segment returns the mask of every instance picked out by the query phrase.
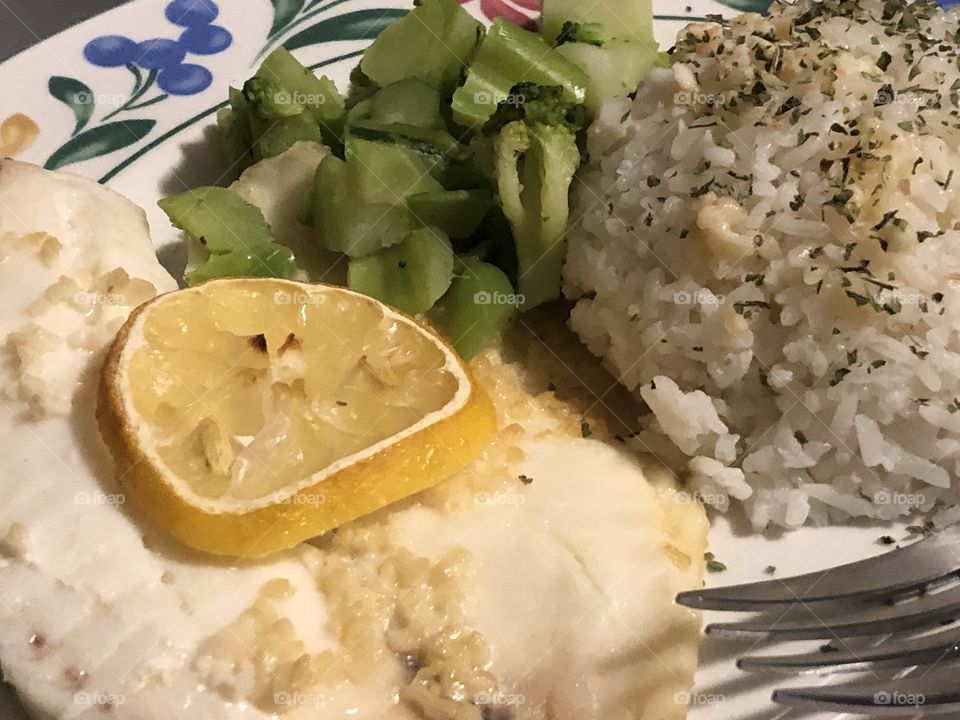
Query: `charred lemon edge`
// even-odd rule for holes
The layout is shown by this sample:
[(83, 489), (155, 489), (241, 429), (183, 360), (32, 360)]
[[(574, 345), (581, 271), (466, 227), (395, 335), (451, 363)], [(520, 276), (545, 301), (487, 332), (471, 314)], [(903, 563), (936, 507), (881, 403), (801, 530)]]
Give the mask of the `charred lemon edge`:
[[(243, 512), (213, 511), (198, 507), (174, 489), (165, 477), (169, 472), (140, 451), (133, 418), (128, 415), (121, 385), (128, 375), (121, 371), (121, 362), (130, 333), (143, 314), (180, 289), (151, 299), (133, 311), (109, 347), (101, 373), (96, 416), (102, 436), (114, 460), (115, 478), (129, 500), (185, 545), (210, 554), (257, 559), (293, 547), (309, 539), (441, 483), (473, 462), (483, 451), (497, 432), (497, 419), (492, 401), (477, 383), (467, 365), (435, 330), (394, 308), (387, 306), (392, 313), (409, 321), (457, 358), (464, 380), (470, 384), (470, 393), (460, 409), (300, 490), (284, 501)], [(321, 288), (357, 295), (352, 291), (336, 286), (265, 278), (268, 282), (288, 284), (305, 293)], [(192, 289), (242, 279), (217, 279)], [(318, 496), (325, 498), (323, 503), (311, 501)]]

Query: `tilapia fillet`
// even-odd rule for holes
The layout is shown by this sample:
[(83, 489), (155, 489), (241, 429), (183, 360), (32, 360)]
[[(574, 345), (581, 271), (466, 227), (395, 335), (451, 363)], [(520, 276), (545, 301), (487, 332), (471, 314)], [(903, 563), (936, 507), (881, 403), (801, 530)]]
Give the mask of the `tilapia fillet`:
[(0, 656), (4, 674), (33, 715), (57, 718), (120, 718), (133, 720), (310, 718), (658, 720), (684, 717), (686, 709), (676, 698), (689, 691), (697, 657), (699, 617), (673, 604), (675, 592), (700, 585), (706, 524), (700, 508), (682, 502), (668, 483), (649, 480), (637, 460), (600, 439), (582, 439), (578, 418), (550, 395), (531, 397), (511, 367), (491, 352), (474, 368), (497, 403), (502, 431), (486, 455), (468, 470), (432, 491), (264, 562), (233, 565), (181, 549), (125, 504), (94, 421), (94, 390), (103, 350), (133, 306), (176, 285), (155, 260), (142, 210), (94, 183), (7, 160), (0, 163), (0, 323), (3, 340), (0, 457)]

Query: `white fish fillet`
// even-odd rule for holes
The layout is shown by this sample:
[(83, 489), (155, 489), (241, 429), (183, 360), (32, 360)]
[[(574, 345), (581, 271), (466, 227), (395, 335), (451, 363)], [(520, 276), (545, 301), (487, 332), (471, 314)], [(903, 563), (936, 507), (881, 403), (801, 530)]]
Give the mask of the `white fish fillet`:
[[(6, 160), (0, 165), (0, 376), (5, 392), (0, 405), (0, 629), (0, 658), (5, 676), (34, 715), (59, 718), (119, 718), (132, 720), (288, 718), (632, 719), (684, 717), (675, 694), (689, 691), (696, 662), (699, 618), (672, 603), (675, 592), (699, 584), (706, 523), (699, 509), (670, 499), (673, 491), (650, 484), (636, 461), (605, 443), (551, 432), (552, 416), (509, 383), (495, 389), (505, 429), (484, 461), (434, 491), (266, 562), (236, 566), (183, 550), (124, 504), (94, 422), (96, 372), (104, 349), (133, 306), (176, 285), (155, 260), (142, 210), (92, 182)], [(493, 362), (489, 372), (510, 373)]]

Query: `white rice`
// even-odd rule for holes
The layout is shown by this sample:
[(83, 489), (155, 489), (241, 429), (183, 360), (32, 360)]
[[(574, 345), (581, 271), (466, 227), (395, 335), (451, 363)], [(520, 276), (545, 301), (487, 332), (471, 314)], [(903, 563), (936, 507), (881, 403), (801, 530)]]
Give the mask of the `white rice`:
[(794, 5), (775, 3), (770, 16), (744, 15), (728, 23), (692, 25), (678, 40), (670, 69), (655, 69), (633, 99), (610, 102), (590, 132), (588, 166), (581, 178), (566, 270), (566, 293), (577, 301), (570, 323), (583, 339), (650, 408), (634, 441), (683, 473), (705, 501), (724, 509), (730, 499), (742, 501), (756, 528), (837, 522), (854, 515), (891, 519), (919, 511), (932, 513), (939, 525), (960, 520), (960, 231), (960, 131), (959, 12), (945, 13), (931, 1), (911, 5), (893, 0), (802, 0)]

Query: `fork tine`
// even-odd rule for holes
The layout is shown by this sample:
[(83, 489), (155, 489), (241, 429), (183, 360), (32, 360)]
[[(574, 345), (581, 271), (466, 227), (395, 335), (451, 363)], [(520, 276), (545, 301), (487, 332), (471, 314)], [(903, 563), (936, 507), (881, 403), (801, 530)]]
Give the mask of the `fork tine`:
[(821, 651), (797, 655), (758, 655), (746, 656), (738, 660), (737, 665), (742, 670), (756, 672), (777, 672), (789, 674), (816, 672), (824, 670), (841, 670), (851, 671), (868, 667), (903, 668), (924, 664), (933, 664), (960, 656), (960, 626), (911, 640), (889, 641), (877, 646), (854, 650), (838, 650), (830, 652)]
[(750, 637), (763, 636), (772, 640), (801, 640), (840, 637), (859, 637), (892, 633), (952, 621), (960, 617), (960, 584), (950, 589), (893, 605), (876, 607), (857, 605), (847, 606), (838, 613), (818, 615), (814, 610), (803, 605), (796, 606), (785, 613), (773, 613), (739, 622), (710, 624), (705, 630), (708, 635), (730, 637)]
[(922, 711), (924, 716), (945, 715), (956, 717), (960, 710), (960, 688), (953, 674), (927, 674), (916, 680), (907, 679), (874, 684), (856, 684), (834, 687), (814, 687), (778, 690), (773, 693), (773, 701), (779, 704), (802, 709), (843, 713), (864, 714), (873, 717), (890, 717), (915, 716)]
[(706, 589), (682, 593), (677, 597), (677, 602), (688, 607), (713, 610), (754, 611), (802, 600), (806, 603), (828, 601), (841, 599), (845, 601), (876, 597), (888, 597), (958, 575), (958, 553), (960, 549), (960, 526), (956, 526), (902, 549), (893, 551), (885, 555), (823, 571), (786, 579), (779, 579), (724, 588)]

